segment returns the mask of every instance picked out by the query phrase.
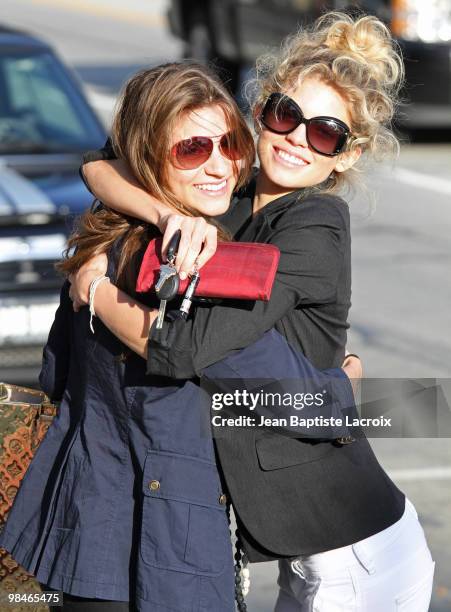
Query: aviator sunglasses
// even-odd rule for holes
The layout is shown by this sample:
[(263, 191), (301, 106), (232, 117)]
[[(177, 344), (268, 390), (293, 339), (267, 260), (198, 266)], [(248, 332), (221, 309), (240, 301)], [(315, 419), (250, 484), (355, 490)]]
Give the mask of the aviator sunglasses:
[[(199, 167), (209, 159), (213, 151), (214, 145), (214, 139), (219, 137), (194, 136), (193, 137), (179, 141), (172, 147), (171, 152), (172, 163), (177, 167), (181, 169), (194, 169)], [(219, 142), (219, 149), (223, 156), (234, 162), (240, 159), (244, 156), (239, 149), (235, 132), (228, 132), (221, 136)]]
[(266, 101), (259, 118), (264, 127), (277, 134), (287, 134), (293, 132), (300, 124), (305, 124), (307, 141), (310, 147), (319, 154), (331, 157), (335, 156), (342, 152), (350, 135), (350, 128), (342, 121), (333, 117), (321, 116), (306, 119), (297, 103), (289, 97), (281, 93), (272, 93)]

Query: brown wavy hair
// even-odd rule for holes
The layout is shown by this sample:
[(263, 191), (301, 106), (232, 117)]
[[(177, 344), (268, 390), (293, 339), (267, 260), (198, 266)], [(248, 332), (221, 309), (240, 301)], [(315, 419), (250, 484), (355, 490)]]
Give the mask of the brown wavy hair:
[[(128, 81), (119, 100), (112, 127), (112, 143), (116, 155), (126, 161), (135, 177), (146, 191), (176, 211), (189, 216), (203, 216), (197, 211), (176, 200), (170, 189), (167, 174), (171, 136), (177, 120), (185, 113), (210, 105), (219, 105), (224, 112), (229, 130), (236, 134), (238, 148), (243, 154), (242, 162), (235, 162), (235, 175), (237, 179), (237, 189), (244, 185), (249, 178), (255, 158), (255, 151), (253, 137), (236, 104), (216, 75), (204, 66), (189, 62), (176, 62), (140, 71)], [(66, 276), (77, 270), (93, 256), (107, 251), (120, 239), (121, 246), (117, 265), (117, 285), (132, 293), (140, 251), (155, 234), (155, 228), (142, 221), (127, 216), (104, 206), (99, 210), (91, 209), (80, 218), (69, 240), (65, 258), (57, 264), (57, 269)], [(219, 236), (226, 239), (226, 233), (219, 227)]]

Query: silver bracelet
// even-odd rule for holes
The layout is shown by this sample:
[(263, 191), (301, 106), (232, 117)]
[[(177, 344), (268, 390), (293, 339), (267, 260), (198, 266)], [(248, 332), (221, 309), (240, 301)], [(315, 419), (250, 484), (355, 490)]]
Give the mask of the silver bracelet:
[(90, 283), (89, 292), (89, 300), (90, 322), (90, 328), (92, 333), (94, 333), (93, 322), (93, 317), (96, 316), (94, 305), (94, 299), (96, 290), (100, 283), (106, 280), (110, 281), (109, 277), (105, 276), (106, 275), (102, 275), (97, 277)]

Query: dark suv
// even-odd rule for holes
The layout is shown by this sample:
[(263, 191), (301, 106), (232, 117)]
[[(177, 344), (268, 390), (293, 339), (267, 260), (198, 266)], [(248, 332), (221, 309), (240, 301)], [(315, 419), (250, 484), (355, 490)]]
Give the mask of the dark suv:
[(389, 25), (401, 45), (405, 59), (407, 83), (406, 96), (411, 102), (403, 111), (401, 121), (413, 127), (451, 126), (451, 0), (401, 0), (189, 0), (171, 0), (169, 12), (169, 21), (172, 33), (186, 42), (186, 56), (203, 61), (213, 60), (228, 78), (232, 88), (237, 89), (243, 67), (251, 67), (257, 56), (273, 47), (278, 47), (285, 36), (297, 29), (298, 25), (308, 23), (327, 10), (357, 10), (376, 15)]
[(40, 40), (21, 32), (0, 28), (0, 380), (11, 383), (36, 384), (44, 344), (57, 306), (62, 279), (55, 274), (54, 262), (60, 258), (73, 222), (73, 218), (89, 206), (92, 199), (78, 176), (81, 154), (85, 151), (102, 145), (106, 137), (104, 128), (90, 107), (76, 78), (61, 62), (50, 47)]

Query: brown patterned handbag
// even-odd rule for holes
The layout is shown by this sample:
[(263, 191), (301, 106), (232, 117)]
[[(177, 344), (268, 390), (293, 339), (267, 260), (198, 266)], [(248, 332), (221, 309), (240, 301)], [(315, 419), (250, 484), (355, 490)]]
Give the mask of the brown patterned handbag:
[[(52, 404), (44, 392), (14, 385), (0, 383), (0, 530), (4, 524), (23, 477), (58, 408), (56, 404)], [(0, 548), (0, 590), (3, 594), (8, 593), (39, 593), (41, 590), (38, 583), (19, 565), (12, 558), (4, 549)], [(18, 612), (22, 610), (30, 610), (30, 605), (26, 606), (17, 605), (13, 608)], [(32, 607), (35, 612), (40, 612), (48, 610), (47, 606)], [(14, 609), (8, 605), (9, 611)]]

